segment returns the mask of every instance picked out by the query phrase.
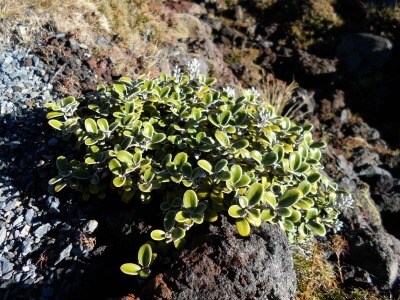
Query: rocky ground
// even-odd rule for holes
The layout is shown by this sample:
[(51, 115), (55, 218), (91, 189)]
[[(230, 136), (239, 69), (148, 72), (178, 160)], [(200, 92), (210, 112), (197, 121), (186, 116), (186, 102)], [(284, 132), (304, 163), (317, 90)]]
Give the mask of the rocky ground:
[[(92, 298), (191, 299), (294, 299), (296, 283), (289, 244), (283, 234), (273, 226), (265, 225), (249, 239), (240, 239), (233, 233), (231, 224), (224, 218), (217, 224), (197, 229), (198, 239), (189, 243), (186, 249), (175, 257), (170, 267), (157, 269), (149, 280), (139, 281), (120, 272), (119, 265), (135, 259), (137, 246), (146, 239), (152, 227), (145, 221), (150, 217), (147, 209), (137, 205), (122, 206), (114, 200), (79, 202), (78, 196), (67, 191), (55, 196), (48, 195), (46, 185), (53, 172), (54, 158), (72, 147), (67, 142), (57, 139), (45, 120), (44, 102), (67, 95), (79, 96), (95, 89), (98, 83), (109, 83), (120, 76), (114, 69), (115, 57), (95, 56), (89, 47), (70, 34), (45, 29), (30, 48), (4, 43), (0, 45), (0, 299), (87, 299)], [(400, 232), (396, 223), (400, 212), (400, 190), (399, 119), (394, 106), (400, 54), (397, 39), (352, 26), (339, 36), (330, 51), (298, 49), (295, 45), (278, 43), (279, 24), (269, 24), (257, 19), (251, 26), (245, 22), (254, 14), (251, 6), (242, 5), (226, 8), (213, 4), (167, 1), (168, 8), (191, 17), (185, 19), (200, 25), (189, 35), (168, 46), (170, 55), (159, 67), (164, 71), (171, 70), (175, 64), (184, 64), (193, 57), (198, 58), (204, 71), (212, 72), (222, 85), (237, 85), (246, 87), (260, 81), (265, 74), (273, 72), (278, 79), (289, 82), (294, 78), (299, 84), (295, 99), (306, 104), (302, 116), (315, 125), (315, 133), (330, 145), (325, 154), (326, 172), (344, 188), (350, 191), (355, 202), (354, 208), (343, 212), (343, 235), (349, 243), (348, 253), (343, 260), (344, 286), (366, 289), (371, 296), (396, 299), (399, 295)], [(235, 58), (231, 49), (238, 49)]]

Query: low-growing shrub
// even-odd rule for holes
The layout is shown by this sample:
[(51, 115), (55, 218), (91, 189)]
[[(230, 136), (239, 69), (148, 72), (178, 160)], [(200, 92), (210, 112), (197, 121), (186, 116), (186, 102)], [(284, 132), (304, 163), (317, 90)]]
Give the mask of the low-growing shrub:
[[(58, 131), (58, 135), (66, 139), (75, 138), (77, 153), (75, 158), (69, 161), (62, 155), (57, 160), (58, 175), (49, 181), (49, 190), (57, 192), (67, 186), (82, 193), (83, 199), (87, 199), (92, 195), (104, 199), (112, 189), (116, 191), (124, 202), (140, 201), (144, 204), (157, 200), (164, 215), (164, 228), (151, 231), (152, 240), (173, 244), (178, 248), (184, 244), (186, 232), (193, 226), (208, 221), (215, 221), (220, 213), (226, 213), (234, 219), (239, 235), (246, 236), (250, 234), (251, 226), (260, 226), (263, 221), (279, 225), (293, 243), (314, 235), (325, 236), (327, 228), (339, 227), (337, 199), (340, 195), (335, 184), (318, 172), (323, 167), (320, 162), (321, 150), (326, 143), (313, 140), (310, 124), (299, 126), (286, 117), (276, 115), (273, 107), (262, 100), (254, 89), (244, 90), (242, 95), (236, 97), (233, 89), (227, 88), (220, 90), (211, 87), (217, 80), (199, 74), (195, 60), (190, 64), (186, 74), (176, 69), (173, 76), (162, 75), (155, 79), (139, 78), (134, 80), (122, 77), (111, 86), (98, 86), (98, 92), (77, 100), (71, 97), (47, 105), (50, 110), (47, 116), (50, 125)], [(125, 264), (121, 269), (126, 273), (147, 276), (157, 250), (156, 244), (151, 242), (139, 249), (139, 264)]]

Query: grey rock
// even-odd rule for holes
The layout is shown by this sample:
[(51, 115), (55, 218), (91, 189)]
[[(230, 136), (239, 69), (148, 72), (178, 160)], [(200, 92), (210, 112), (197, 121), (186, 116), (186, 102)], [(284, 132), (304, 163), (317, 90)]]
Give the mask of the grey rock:
[(67, 247), (62, 250), (58, 256), (58, 257), (55, 263), (53, 264), (56, 265), (69, 256), (71, 251), (73, 247), (72, 243), (70, 243)]
[(98, 222), (95, 220), (90, 220), (88, 221), (84, 224), (82, 228), (83, 232), (89, 233), (90, 234), (94, 232), (98, 226)]
[(7, 231), (4, 225), (2, 227), (1, 225), (0, 232), (0, 246), (2, 246), (6, 238), (6, 235)]
[(10, 261), (3, 257), (0, 257), (0, 269), (3, 275), (4, 274), (5, 274), (12, 271), (14, 267), (14, 264), (10, 262)]
[(7, 56), (3, 62), (2, 65), (2, 67), (3, 71), (5, 67), (6, 68), (13, 62), (13, 58), (11, 56)]
[(44, 297), (48, 298), (52, 297), (54, 293), (54, 289), (50, 287), (43, 287), (41, 293), (42, 297)]
[(51, 224), (47, 224), (49, 223), (42, 225), (35, 229), (34, 233), (35, 237), (40, 238), (44, 236), (51, 228)]
[(28, 209), (25, 214), (25, 222), (29, 224), (33, 223), (32, 222), (32, 220), (35, 214), (35, 211), (32, 209)]

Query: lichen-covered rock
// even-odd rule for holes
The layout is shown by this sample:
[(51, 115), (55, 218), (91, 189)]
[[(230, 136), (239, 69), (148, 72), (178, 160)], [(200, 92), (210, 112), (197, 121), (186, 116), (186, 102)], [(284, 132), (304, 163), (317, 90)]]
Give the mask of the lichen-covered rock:
[(184, 250), (168, 271), (157, 275), (145, 286), (140, 295), (140, 299), (274, 299), (294, 299), (296, 288), (296, 276), (294, 271), (292, 257), (287, 239), (278, 226), (263, 224), (260, 228), (256, 229), (249, 238), (240, 238), (234, 227), (223, 217), (220, 225), (210, 225), (210, 232), (202, 234)]

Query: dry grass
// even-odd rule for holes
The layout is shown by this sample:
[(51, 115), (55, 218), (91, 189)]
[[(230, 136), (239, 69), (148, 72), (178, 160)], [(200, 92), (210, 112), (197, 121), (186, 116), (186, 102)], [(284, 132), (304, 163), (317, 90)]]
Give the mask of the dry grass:
[[(263, 82), (260, 91), (262, 99), (273, 106), (278, 114), (282, 114), (284, 110), (287, 106), (291, 104), (292, 96), (294, 91), (298, 88), (298, 84), (295, 82), (290, 83), (289, 85), (284, 82), (277, 79), (273, 76), (270, 73)], [(287, 116), (290, 117), (297, 111), (302, 107), (297, 105), (297, 106), (289, 108)]]

